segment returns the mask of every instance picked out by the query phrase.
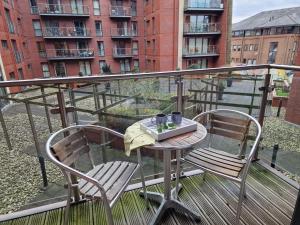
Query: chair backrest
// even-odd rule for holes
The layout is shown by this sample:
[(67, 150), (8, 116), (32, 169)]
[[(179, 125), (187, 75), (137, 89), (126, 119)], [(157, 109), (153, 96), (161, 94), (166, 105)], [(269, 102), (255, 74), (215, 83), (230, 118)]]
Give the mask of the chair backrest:
[(196, 116), (193, 120), (195, 120), (206, 125), (208, 133), (215, 135), (221, 136), (237, 140), (240, 142), (240, 151), (238, 155), (241, 157), (244, 155), (245, 145), (247, 141), (249, 130), (251, 123), (255, 125), (257, 130), (256, 135), (254, 138), (255, 143), (254, 144), (255, 149), (253, 146), (248, 157), (253, 157), (254, 152), (260, 138), (261, 134), (261, 128), (257, 120), (251, 116), (245, 113), (233, 110), (225, 109), (217, 109), (202, 113)]
[[(46, 144), (46, 150), (47, 154), (52, 161), (60, 167), (66, 169), (70, 171), (70, 167), (82, 154), (88, 153), (89, 158), (93, 166), (93, 161), (90, 154), (89, 140), (94, 139), (93, 134), (97, 133), (100, 134), (107, 133), (116, 137), (123, 138), (123, 134), (117, 132), (108, 128), (94, 125), (78, 125), (74, 126), (71, 126), (60, 130), (50, 136)], [(60, 135), (68, 133), (70, 134), (53, 144), (52, 141), (56, 140)], [(100, 142), (102, 138), (103, 140), (104, 135), (99, 135), (98, 139)]]

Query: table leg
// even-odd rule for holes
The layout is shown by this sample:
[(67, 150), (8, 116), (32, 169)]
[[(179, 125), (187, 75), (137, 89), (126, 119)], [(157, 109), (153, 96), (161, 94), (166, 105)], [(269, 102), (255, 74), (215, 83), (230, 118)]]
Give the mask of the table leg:
[[(148, 199), (160, 204), (160, 206), (157, 211), (155, 216), (151, 222), (150, 225), (154, 225), (158, 224), (166, 210), (170, 208), (174, 209), (180, 213), (184, 214), (185, 213), (190, 215), (195, 218), (195, 219), (200, 221), (200, 217), (197, 213), (192, 210), (191, 210), (177, 200), (178, 193), (181, 189), (183, 185), (179, 184), (175, 188), (171, 189), (171, 151), (167, 150), (165, 151), (164, 152), (164, 194), (159, 193), (155, 192), (146, 192)], [(140, 195), (144, 196), (144, 192), (142, 191), (141, 190)]]

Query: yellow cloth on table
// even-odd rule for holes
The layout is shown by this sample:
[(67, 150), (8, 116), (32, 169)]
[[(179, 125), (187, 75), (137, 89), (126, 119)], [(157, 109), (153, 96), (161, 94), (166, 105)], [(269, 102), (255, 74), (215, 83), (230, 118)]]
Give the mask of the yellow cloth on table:
[(152, 145), (155, 143), (155, 139), (150, 135), (146, 133), (142, 130), (140, 128), (140, 123), (138, 122), (136, 123), (135, 123), (126, 129), (125, 136), (124, 134), (125, 153), (128, 157), (130, 154), (131, 150), (144, 146), (148, 145)]

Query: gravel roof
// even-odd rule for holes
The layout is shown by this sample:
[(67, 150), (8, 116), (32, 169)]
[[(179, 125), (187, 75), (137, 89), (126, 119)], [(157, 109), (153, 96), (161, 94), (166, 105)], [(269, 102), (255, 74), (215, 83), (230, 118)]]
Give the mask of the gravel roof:
[(269, 27), (278, 26), (299, 25), (300, 27), (300, 7), (294, 7), (292, 8), (286, 8), (277, 10), (265, 11), (259, 13), (246, 19), (234, 24), (233, 25), (233, 31), (242, 30), (249, 30), (257, 28)]

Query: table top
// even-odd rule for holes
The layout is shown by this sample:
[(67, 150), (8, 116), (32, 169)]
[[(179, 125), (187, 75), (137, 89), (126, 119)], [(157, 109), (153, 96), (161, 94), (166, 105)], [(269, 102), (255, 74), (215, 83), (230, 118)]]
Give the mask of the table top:
[(156, 141), (154, 145), (144, 146), (148, 148), (156, 150), (167, 150), (186, 149), (192, 147), (200, 142), (205, 138), (207, 134), (207, 130), (206, 129), (202, 124), (198, 123), (197, 124), (197, 130), (176, 136), (160, 141)]

